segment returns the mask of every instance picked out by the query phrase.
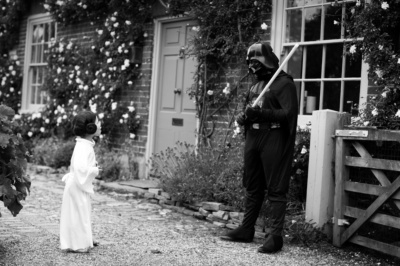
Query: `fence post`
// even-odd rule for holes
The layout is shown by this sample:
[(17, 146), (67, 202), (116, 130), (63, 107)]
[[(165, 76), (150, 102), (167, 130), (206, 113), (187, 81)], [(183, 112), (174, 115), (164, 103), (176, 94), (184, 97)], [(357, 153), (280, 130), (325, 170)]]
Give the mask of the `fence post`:
[(323, 229), (326, 234), (330, 237), (332, 236), (332, 228), (331, 224), (334, 208), (334, 192), (335, 188), (334, 179), (334, 175), (335, 141), (333, 137), (336, 129), (343, 128), (343, 125), (348, 124), (349, 114), (336, 112), (331, 110), (320, 110), (313, 112), (313, 118), (310, 143), (310, 149), (309, 166), (307, 190), (306, 209), (306, 219), (308, 222), (315, 223), (315, 226)]

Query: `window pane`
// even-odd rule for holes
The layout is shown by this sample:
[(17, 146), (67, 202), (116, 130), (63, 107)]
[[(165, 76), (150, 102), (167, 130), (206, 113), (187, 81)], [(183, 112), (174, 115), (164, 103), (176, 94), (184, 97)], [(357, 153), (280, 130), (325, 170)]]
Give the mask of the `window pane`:
[(305, 70), (306, 72), (305, 78), (321, 78), (322, 58), (322, 45), (313, 45), (306, 47), (307, 51), (307, 66)]
[(38, 37), (37, 35), (38, 41), (39, 43), (43, 41), (44, 41), (44, 26), (45, 25), (41, 24), (37, 27), (38, 33)]
[(324, 85), (323, 105), (323, 109), (329, 109), (337, 111), (341, 110), (340, 109), (340, 90), (341, 82), (325, 82)]
[(346, 55), (345, 77), (361, 77), (361, 61), (362, 63), (361, 57), (358, 56), (353, 58)]
[(310, 5), (321, 4), (322, 2), (322, 0), (305, 0), (305, 5)]
[(332, 39), (340, 39), (341, 37), (342, 14), (342, 7), (338, 6), (332, 6), (328, 5), (330, 6), (325, 6), (325, 17), (324, 34), (324, 38), (325, 40)]
[[(345, 8), (346, 12), (346, 16), (349, 17), (353, 16), (352, 15), (352, 13), (351, 13), (353, 8), (351, 8), (355, 6), (355, 0), (354, 2), (346, 3), (344, 3), (346, 10)], [(348, 37), (348, 33), (346, 29), (345, 28), (344, 34), (346, 38)]]
[(321, 24), (321, 8), (319, 7), (315, 7), (311, 8), (306, 8), (305, 11), (305, 37), (304, 41), (311, 41), (320, 40)]
[(35, 104), (36, 90), (36, 86), (31, 86), (31, 93), (30, 97), (31, 95), (31, 99), (30, 103), (32, 104)]
[(303, 6), (304, 4), (304, 0), (287, 0), (287, 7), (294, 7)]
[(49, 23), (44, 24), (45, 28), (44, 29), (44, 41), (47, 42), (49, 41), (49, 35), (50, 31), (49, 27)]
[(39, 68), (38, 69), (38, 81), (37, 83), (41, 85), (42, 83), (43, 85), (43, 68), (41, 67)]
[[(295, 79), (301, 78), (302, 74), (301, 76), (303, 57), (303, 51), (304, 47), (299, 47), (292, 56), (289, 60), (287, 64), (287, 73), (293, 77)], [(293, 47), (286, 47), (289, 53), (292, 48)]]
[(32, 43), (37, 43), (38, 35), (37, 30), (38, 26), (36, 25), (33, 26), (32, 37)]
[[(344, 83), (344, 98), (343, 111), (351, 113), (352, 111), (355, 112), (354, 107), (358, 108), (359, 104), (360, 92), (360, 82), (358, 81), (349, 81)], [(352, 106), (353, 107), (353, 111), (352, 108)]]
[(300, 104), (301, 90), (301, 82), (294, 82), (296, 87), (297, 96), (298, 100), (298, 105), (300, 108)]
[(34, 67), (32, 67), (31, 76), (31, 83), (32, 85), (37, 83), (37, 69)]
[(37, 86), (36, 97), (35, 105), (36, 104), (41, 104), (41, 86)]
[(50, 38), (54, 38), (55, 40), (55, 32), (56, 34), (55, 26), (55, 22), (51, 22), (50, 34)]
[(36, 63), (36, 57), (37, 59), (36, 50), (36, 45), (32, 45), (31, 58), (31, 63)]
[(38, 50), (36, 50), (37, 56), (36, 62), (40, 63), (42, 62), (42, 58), (43, 46), (41, 43), (39, 46), (38, 44), (36, 49)]
[(326, 58), (325, 73), (325, 77), (328, 78), (340, 78), (342, 75), (342, 64), (343, 50), (343, 46), (342, 42), (337, 44), (330, 44), (326, 46)]
[(308, 114), (308, 115), (312, 114), (312, 111), (317, 110), (319, 110), (320, 87), (320, 82), (306, 82), (305, 85), (305, 91), (304, 114)]
[(302, 12), (301, 8), (296, 10), (288, 10), (287, 13), (286, 34), (286, 42), (297, 42), (301, 41), (301, 34), (302, 16)]

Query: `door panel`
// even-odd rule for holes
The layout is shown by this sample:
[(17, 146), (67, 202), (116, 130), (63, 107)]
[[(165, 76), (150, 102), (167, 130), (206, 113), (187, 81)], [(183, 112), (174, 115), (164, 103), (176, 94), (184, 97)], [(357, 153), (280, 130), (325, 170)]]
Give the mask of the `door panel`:
[(194, 75), (197, 64), (196, 60), (192, 57), (182, 55), (182, 47), (187, 47), (190, 45), (190, 38), (196, 33), (190, 29), (195, 25), (192, 21), (182, 21), (162, 24), (162, 34), (160, 57), (160, 73), (158, 81), (158, 90), (157, 92), (158, 98), (155, 147), (154, 152), (159, 152), (169, 147), (173, 147), (177, 141), (188, 142), (186, 143), (195, 144), (195, 132), (196, 128), (195, 105), (187, 93), (188, 88), (190, 88), (194, 82)]

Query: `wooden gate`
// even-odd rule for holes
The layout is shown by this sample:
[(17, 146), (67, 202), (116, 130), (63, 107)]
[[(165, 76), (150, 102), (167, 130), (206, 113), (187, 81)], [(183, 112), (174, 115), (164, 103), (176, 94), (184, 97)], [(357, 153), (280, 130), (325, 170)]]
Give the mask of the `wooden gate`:
[(335, 246), (340, 247), (347, 241), (376, 250), (394, 256), (400, 257), (400, 146), (400, 132), (394, 131), (360, 128), (362, 129), (352, 129), (336, 130), (335, 184), (333, 242)]

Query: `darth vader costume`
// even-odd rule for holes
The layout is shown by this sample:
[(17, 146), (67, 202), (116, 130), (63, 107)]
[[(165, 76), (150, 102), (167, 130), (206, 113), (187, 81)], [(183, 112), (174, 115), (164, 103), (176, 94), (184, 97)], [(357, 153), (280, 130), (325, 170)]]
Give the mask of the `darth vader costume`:
[(267, 215), (270, 219), (270, 227), (264, 245), (257, 250), (262, 253), (272, 253), (280, 250), (283, 245), (282, 235), (287, 201), (286, 194), (289, 188), (290, 174), (296, 133), (298, 109), (298, 102), (296, 90), (292, 77), (283, 71), (281, 71), (255, 107), (251, 107), (253, 102), (257, 98), (279, 67), (279, 61), (269, 44), (258, 42), (249, 47), (246, 60), (250, 71), (256, 78), (256, 82), (251, 88), (246, 100), (247, 104), (245, 111), (235, 118), (237, 123), (245, 126), (245, 142), (244, 163), (245, 171), (243, 179), (243, 185), (246, 191), (245, 212), (241, 226), (220, 238), (224, 240), (240, 242), (252, 242), (255, 232), (254, 227), (264, 200), (266, 190), (269, 203), (269, 211)]

